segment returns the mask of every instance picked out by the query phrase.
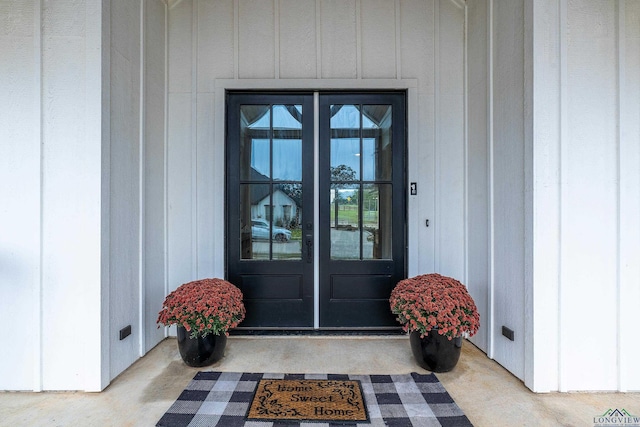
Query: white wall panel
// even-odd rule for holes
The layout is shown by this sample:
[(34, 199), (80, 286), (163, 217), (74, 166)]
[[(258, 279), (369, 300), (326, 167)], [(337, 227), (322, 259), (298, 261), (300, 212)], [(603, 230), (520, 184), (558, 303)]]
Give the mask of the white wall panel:
[[(533, 264), (531, 297), (528, 302), (533, 313), (533, 318), (526, 331), (528, 339), (525, 345), (528, 361), (525, 374), (525, 381), (528, 387), (541, 392), (558, 390), (559, 313), (560, 241), (560, 200), (561, 94), (559, 26), (560, 14), (557, 0), (534, 2), (532, 21), (533, 29), (533, 55), (536, 59), (533, 63), (533, 125), (533, 221)], [(542, 341), (546, 345), (533, 345)]]
[[(128, 0), (119, 0), (111, 2), (110, 113), (110, 203), (109, 277), (110, 313), (109, 319), (110, 331), (110, 379), (114, 378), (139, 357), (140, 340), (145, 332), (139, 329), (140, 287), (140, 135), (140, 49), (140, 25), (141, 3)], [(128, 325), (132, 325), (132, 335), (120, 341), (118, 331)]]
[[(409, 0), (400, 2), (400, 20), (401, 70), (404, 78), (416, 78), (418, 82), (418, 99), (414, 106), (410, 105), (408, 109), (415, 109), (416, 122), (408, 135), (408, 181), (418, 183), (418, 196), (409, 196), (408, 204), (409, 208), (409, 247), (408, 254), (409, 276), (435, 271), (435, 253), (434, 236), (436, 227), (434, 221), (434, 196), (435, 188), (433, 184), (435, 179), (434, 146), (434, 126), (435, 121), (434, 94), (435, 81), (434, 16), (434, 1)], [(427, 228), (424, 222), (429, 218), (432, 225)], [(415, 54), (419, 51), (424, 54)]]
[(488, 39), (487, 0), (469, 2), (468, 20), (467, 55), (468, 78), (467, 82), (468, 100), (467, 185), (468, 223), (468, 251), (467, 286), (478, 308), (480, 315), (481, 329), (472, 339), (473, 344), (488, 352), (490, 315), (489, 306), (489, 204), (489, 180), (488, 167), (489, 163), (488, 140)]
[[(494, 275), (494, 323), (492, 333), (495, 337), (493, 344), (494, 358), (520, 379), (524, 376), (524, 314), (525, 230), (524, 195), (525, 191), (524, 124), (524, 1), (496, 0), (493, 3), (494, 13), (493, 88), (493, 195)], [(505, 326), (515, 331), (515, 341), (511, 341), (501, 335), (501, 326)]]
[(317, 78), (317, 40), (316, 17), (316, 0), (279, 0), (279, 44), (279, 69), (281, 78)]
[(192, 88), (192, 39), (193, 35), (192, 26), (193, 25), (192, 0), (178, 2), (175, 6), (170, 9), (170, 18), (168, 24), (168, 54), (170, 58), (168, 69), (168, 74), (169, 92), (189, 92)]
[(144, 351), (148, 351), (164, 338), (164, 331), (156, 325), (157, 315), (165, 296), (166, 272), (165, 265), (166, 261), (165, 248), (166, 239), (165, 156), (165, 67), (165, 6), (162, 0), (145, 1), (144, 52), (145, 56), (144, 69), (144, 150), (144, 248), (144, 278), (145, 282), (144, 303), (144, 322), (145, 344)]
[(321, 23), (320, 34), (322, 47), (321, 52), (322, 62), (321, 71), (321, 78), (354, 78), (358, 76), (358, 54), (356, 16), (356, 0), (321, 0)]
[(640, 300), (640, 229), (638, 225), (640, 217), (640, 32), (640, 2), (629, 0), (620, 3), (619, 16), (620, 32), (619, 49), (620, 81), (619, 85), (620, 107), (620, 145), (619, 149), (620, 173), (620, 222), (619, 226), (620, 250), (620, 295), (620, 349), (620, 384), (619, 389), (623, 391), (640, 390), (640, 371), (635, 357), (640, 353), (640, 341), (637, 337), (638, 304)]
[(465, 229), (463, 225), (465, 220), (465, 197), (464, 98), (462, 82), (464, 81), (464, 14), (448, 0), (438, 3), (438, 54), (436, 90), (437, 94), (436, 115), (437, 119), (436, 162), (436, 174), (437, 214), (436, 269), (439, 273), (465, 281)]
[[(100, 100), (101, 78), (100, 67), (93, 54), (100, 51), (100, 35), (92, 31), (101, 26), (100, 8), (91, 2), (44, 2), (42, 13), (42, 93), (43, 193), (42, 278), (43, 324), (42, 343), (42, 387), (47, 390), (82, 389), (100, 389), (100, 371), (101, 349), (91, 337), (101, 337), (106, 324), (101, 321), (101, 177)], [(88, 337), (79, 341), (78, 337)]]
[[(433, 82), (432, 75), (434, 60), (434, 34), (433, 30), (434, 22), (434, 6), (433, 1), (413, 0), (400, 0), (400, 40), (401, 50), (400, 50), (402, 78), (420, 78), (421, 92), (433, 93)], [(423, 54), (416, 54), (418, 49)]]
[(214, 247), (216, 243), (214, 236), (214, 218), (212, 214), (216, 201), (224, 197), (224, 188), (217, 188), (213, 185), (215, 169), (213, 165), (216, 154), (223, 157), (223, 153), (216, 153), (214, 142), (214, 95), (210, 93), (198, 94), (197, 105), (197, 158), (196, 163), (198, 185), (197, 190), (197, 269), (196, 278), (205, 278), (218, 277), (214, 268), (215, 263), (214, 256)]
[[(562, 164), (562, 244), (561, 347), (562, 381), (567, 390), (616, 389), (617, 345), (593, 346), (589, 337), (615, 335), (617, 297), (617, 185), (617, 91), (615, 2), (579, 2), (569, 1), (567, 12), (567, 116), (568, 138), (563, 141)], [(586, 312), (598, 313), (597, 321), (592, 323), (585, 334), (575, 332), (585, 330), (581, 314)], [(598, 365), (598, 370), (590, 369), (590, 375), (584, 375), (585, 370)]]
[(366, 0), (361, 3), (360, 9), (361, 17), (362, 78), (396, 78), (396, 65), (398, 52), (396, 52), (396, 23), (395, 2), (386, 0)]
[(3, 352), (3, 362), (0, 366), (0, 389), (19, 390), (28, 390), (39, 387), (39, 373), (35, 366), (39, 361), (40, 313), (40, 197), (40, 89), (33, 83), (39, 81), (39, 36), (39, 11), (32, 1), (18, 0), (0, 3), (0, 94), (0, 183), (0, 284), (0, 318), (3, 324), (8, 325), (12, 319), (22, 319), (22, 329), (29, 332), (31, 339), (16, 340), (14, 334), (7, 329), (0, 336), (0, 348), (13, 350)]
[(168, 280), (170, 291), (184, 283), (193, 280), (195, 260), (193, 250), (193, 237), (192, 211), (193, 207), (192, 190), (193, 183), (192, 176), (193, 170), (196, 166), (192, 163), (191, 116), (191, 93), (169, 93), (168, 100), (168, 140), (167, 144), (168, 166), (167, 172), (168, 188)]
[(197, 38), (198, 42), (197, 53), (197, 79), (199, 92), (213, 92), (215, 85), (215, 78), (234, 78), (234, 53), (235, 49), (234, 40), (234, 0), (223, 0), (221, 1), (201, 1), (197, 3)]
[(238, 56), (239, 78), (275, 78), (275, 29), (274, 4), (273, 0), (239, 0)]

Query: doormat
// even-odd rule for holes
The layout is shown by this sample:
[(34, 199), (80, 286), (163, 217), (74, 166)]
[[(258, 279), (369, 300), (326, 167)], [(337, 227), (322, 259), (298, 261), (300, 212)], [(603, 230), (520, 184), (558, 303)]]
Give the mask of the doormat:
[[(177, 399), (157, 423), (161, 427), (203, 426), (220, 427), (267, 427), (271, 426), (304, 427), (323, 427), (347, 424), (363, 427), (402, 426), (455, 426), (465, 427), (472, 426), (468, 419), (450, 396), (434, 374), (386, 375), (277, 374), (204, 372), (198, 372)], [(369, 421), (339, 421), (325, 422), (311, 421), (256, 421), (247, 419), (251, 403), (261, 379), (359, 381), (369, 417)], [(314, 401), (308, 405), (315, 405)]]
[(268, 379), (263, 378), (259, 382), (247, 415), (247, 420), (270, 421), (305, 421), (346, 422), (369, 421), (362, 393), (360, 382), (356, 380)]

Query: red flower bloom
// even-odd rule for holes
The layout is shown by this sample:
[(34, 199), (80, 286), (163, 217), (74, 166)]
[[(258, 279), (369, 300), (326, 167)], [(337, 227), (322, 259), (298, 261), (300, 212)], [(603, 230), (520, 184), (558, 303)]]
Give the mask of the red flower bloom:
[(243, 296), (241, 291), (230, 282), (220, 279), (203, 279), (183, 284), (165, 298), (162, 309), (159, 313), (157, 323), (167, 326), (174, 324), (182, 325), (186, 330), (191, 332), (191, 337), (205, 336), (211, 333), (218, 335), (222, 333), (228, 334), (228, 330), (238, 325), (245, 318), (245, 308), (242, 300)]
[(445, 335), (450, 339), (466, 334), (473, 336), (478, 330), (480, 321), (476, 306), (465, 286), (455, 279), (437, 274), (427, 274), (406, 279), (399, 282), (391, 293), (390, 302), (392, 312), (398, 316), (397, 320), (402, 324), (405, 331), (417, 331), (423, 336), (432, 329), (437, 329), (440, 335)]

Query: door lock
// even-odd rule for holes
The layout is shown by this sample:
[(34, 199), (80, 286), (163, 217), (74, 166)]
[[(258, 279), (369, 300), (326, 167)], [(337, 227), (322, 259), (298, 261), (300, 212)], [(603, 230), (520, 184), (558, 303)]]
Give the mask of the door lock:
[(313, 260), (313, 235), (306, 235), (305, 237), (305, 241), (307, 248), (307, 263), (311, 263)]

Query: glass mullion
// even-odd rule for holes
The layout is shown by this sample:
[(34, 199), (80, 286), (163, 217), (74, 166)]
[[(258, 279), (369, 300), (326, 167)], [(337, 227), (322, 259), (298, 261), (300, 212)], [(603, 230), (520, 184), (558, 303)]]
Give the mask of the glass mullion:
[(358, 207), (359, 237), (359, 259), (362, 260), (363, 258), (363, 242), (364, 232), (362, 210), (362, 193), (363, 189), (362, 182), (364, 173), (363, 164), (363, 155), (364, 151), (363, 140), (363, 124), (364, 120), (363, 115), (363, 107), (361, 104), (359, 107), (360, 120), (359, 133), (359, 175), (358, 179), (359, 183), (358, 198)]
[(273, 118), (274, 120), (273, 104), (270, 104), (269, 131), (269, 148), (270, 170), (270, 188), (269, 219), (269, 260), (273, 260), (273, 217), (274, 213), (273, 198), (273, 181), (274, 177), (273, 152)]

